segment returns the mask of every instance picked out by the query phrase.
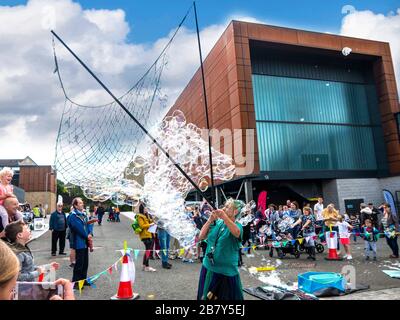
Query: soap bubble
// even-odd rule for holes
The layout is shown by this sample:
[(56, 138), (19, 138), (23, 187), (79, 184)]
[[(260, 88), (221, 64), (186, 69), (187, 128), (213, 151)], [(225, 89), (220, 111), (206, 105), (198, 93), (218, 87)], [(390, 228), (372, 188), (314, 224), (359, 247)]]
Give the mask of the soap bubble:
[(138, 156), (134, 159), (133, 163), (136, 168), (140, 168), (144, 166), (146, 162), (146, 161), (143, 157), (139, 156)]
[(278, 222), (278, 229), (282, 232), (287, 232), (290, 228), (291, 230), (291, 225), (294, 224), (294, 219), (288, 216), (286, 216)]
[(342, 54), (345, 56), (351, 55), (350, 54), (352, 51), (352, 49), (348, 47), (344, 47), (342, 50)]
[(202, 178), (199, 183), (199, 187), (202, 192), (205, 192), (208, 188), (208, 183), (206, 179), (204, 178)]
[[(129, 179), (122, 174), (119, 178), (112, 180), (104, 180), (100, 178), (82, 187), (85, 197), (97, 201), (111, 200), (115, 205), (124, 205), (137, 206), (140, 201), (144, 202), (150, 212), (170, 235), (178, 240), (182, 246), (187, 247), (195, 245), (195, 236), (199, 231), (191, 218), (185, 212), (184, 201), (189, 192), (193, 190), (193, 186), (179, 171), (174, 165), (158, 148), (152, 141), (147, 141), (144, 156), (136, 156), (125, 171)], [(185, 116), (180, 110), (175, 110), (171, 116), (165, 117), (158, 127), (151, 129), (152, 134), (162, 147), (203, 192), (207, 190), (211, 180), (208, 141), (203, 139), (202, 130), (192, 123), (187, 123)], [(235, 166), (232, 157), (211, 148), (211, 153), (213, 160), (213, 172), (215, 181), (228, 181), (235, 176)], [(140, 184), (134, 179), (143, 174), (144, 184)]]
[(132, 172), (133, 175), (135, 176), (139, 176), (141, 174), (142, 170), (143, 169), (139, 168), (135, 167)]

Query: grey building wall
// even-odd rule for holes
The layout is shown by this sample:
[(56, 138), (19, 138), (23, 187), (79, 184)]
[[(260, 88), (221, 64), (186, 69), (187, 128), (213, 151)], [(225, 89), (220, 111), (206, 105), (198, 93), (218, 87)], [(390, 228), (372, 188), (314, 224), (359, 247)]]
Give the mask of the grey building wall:
[(335, 180), (322, 181), (322, 187), (325, 207), (330, 203), (334, 203), (336, 207), (339, 202), (337, 186), (337, 180), (335, 179)]
[(371, 202), (377, 206), (384, 201), (382, 190), (385, 189), (391, 191), (396, 201), (396, 191), (400, 191), (400, 176), (394, 177), (379, 179), (375, 178), (361, 179), (336, 179), (322, 182), (325, 207), (328, 203), (334, 203), (335, 205), (341, 212), (345, 212), (345, 200), (352, 199), (364, 199), (365, 204)]
[(345, 204), (344, 200), (351, 199), (364, 199), (364, 202), (367, 203), (371, 202), (375, 205), (378, 205), (383, 202), (383, 197), (381, 185), (379, 179), (373, 178), (371, 179), (337, 179), (337, 183), (338, 197), (339, 200), (338, 207), (342, 213), (345, 211)]
[(400, 176), (396, 176), (396, 177), (385, 178), (381, 179), (380, 180), (381, 189), (386, 189), (392, 192), (393, 195), (396, 201), (397, 200), (396, 197), (395, 191), (400, 191)]

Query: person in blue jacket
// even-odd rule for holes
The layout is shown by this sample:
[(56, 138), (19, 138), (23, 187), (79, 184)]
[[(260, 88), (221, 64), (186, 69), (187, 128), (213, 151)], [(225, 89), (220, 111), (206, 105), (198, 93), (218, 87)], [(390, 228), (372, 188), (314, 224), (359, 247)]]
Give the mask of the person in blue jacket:
[[(92, 240), (92, 236), (89, 234), (87, 222), (87, 216), (83, 212), (84, 204), (81, 198), (75, 198), (72, 203), (73, 207), (73, 210), (68, 218), (68, 225), (70, 229), (72, 238), (76, 253), (76, 260), (73, 272), (72, 282), (76, 282), (78, 281), (87, 279), (87, 274), (89, 263), (89, 244)], [(88, 284), (85, 280), (85, 285), (89, 285)]]
[(66, 232), (67, 226), (67, 221), (65, 213), (62, 211), (63, 207), (63, 203), (59, 202), (57, 205), (57, 209), (51, 214), (49, 228), (52, 232), (52, 244), (51, 251), (52, 257), (56, 255), (57, 247), (57, 243), (59, 240), (59, 255), (67, 255), (64, 251), (65, 247)]

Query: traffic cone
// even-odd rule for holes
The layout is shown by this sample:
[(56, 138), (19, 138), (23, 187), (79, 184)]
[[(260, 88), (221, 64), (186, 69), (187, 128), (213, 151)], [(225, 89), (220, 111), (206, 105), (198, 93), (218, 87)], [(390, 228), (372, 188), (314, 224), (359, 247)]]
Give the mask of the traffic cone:
[(138, 298), (140, 294), (136, 293), (133, 293), (132, 288), (132, 284), (131, 279), (129, 273), (129, 266), (128, 255), (125, 254), (123, 257), (120, 280), (119, 286), (117, 294), (112, 297), (111, 296), (111, 300), (133, 300)]
[(338, 256), (337, 251), (337, 232), (335, 231), (329, 231), (331, 232), (326, 232), (326, 238), (328, 249), (328, 257), (325, 257), (326, 260), (334, 260), (338, 261), (343, 260), (342, 258)]

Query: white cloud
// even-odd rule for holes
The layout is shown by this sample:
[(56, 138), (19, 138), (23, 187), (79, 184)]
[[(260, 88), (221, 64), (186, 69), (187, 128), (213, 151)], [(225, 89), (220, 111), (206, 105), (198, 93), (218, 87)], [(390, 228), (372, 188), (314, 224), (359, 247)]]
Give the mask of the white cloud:
[[(81, 6), (71, 0), (29, 0), (26, 5), (14, 6), (0, 6), (0, 50), (1, 54), (0, 75), (0, 140), (1, 158), (23, 158), (29, 154), (38, 164), (53, 164), (57, 131), (64, 104), (64, 98), (57, 77), (53, 74), (54, 66), (50, 31), (49, 27), (53, 28), (64, 40), (94, 71), (112, 90), (118, 96), (131, 87), (154, 61), (175, 30), (151, 44), (129, 43), (126, 37), (130, 31), (124, 10), (83, 10)], [(169, 104), (173, 102), (199, 66), (197, 42), (194, 24), (182, 28), (168, 53), (169, 59), (162, 79), (162, 92), (169, 97)], [(107, 104), (111, 99), (64, 48), (56, 41), (60, 68), (68, 95), (76, 102), (87, 105)], [(204, 58), (227, 26), (228, 22), (204, 28), (201, 33)]]
[[(29, 154), (38, 164), (53, 164), (56, 138), (59, 123), (64, 104), (64, 98), (56, 76), (53, 72), (54, 66), (50, 33), (47, 27), (53, 25), (54, 29), (112, 90), (118, 96), (131, 87), (154, 61), (175, 31), (171, 29), (164, 37), (152, 43), (130, 43), (127, 38), (129, 32), (140, 32), (140, 30), (130, 30), (124, 10), (83, 10), (81, 6), (71, 0), (29, 0), (26, 5), (14, 6), (0, 6), (0, 50), (1, 54), (0, 75), (0, 158), (23, 158)], [(168, 62), (162, 78), (162, 93), (168, 95), (168, 103), (172, 104), (199, 66), (197, 39), (193, 19), (189, 19), (191, 24), (183, 26), (168, 53)], [(396, 74), (400, 73), (400, 49), (399, 39), (400, 13), (384, 16), (369, 11), (357, 12), (346, 15), (343, 21), (341, 33), (345, 35), (381, 40), (390, 42), (396, 67)], [(56, 41), (60, 68), (67, 92), (74, 101), (87, 105), (96, 105), (108, 103), (111, 99), (64, 48)], [(203, 58), (205, 58), (230, 21), (237, 20), (259, 23), (266, 22), (245, 15), (235, 14), (218, 24), (210, 25), (202, 29), (201, 35)]]
[(391, 48), (397, 83), (399, 93), (400, 95), (400, 7), (395, 14), (393, 11), (386, 15), (382, 14), (378, 14), (368, 10), (364, 11), (359, 11), (355, 10), (343, 18), (341, 30), (342, 35), (366, 39), (388, 42)]

